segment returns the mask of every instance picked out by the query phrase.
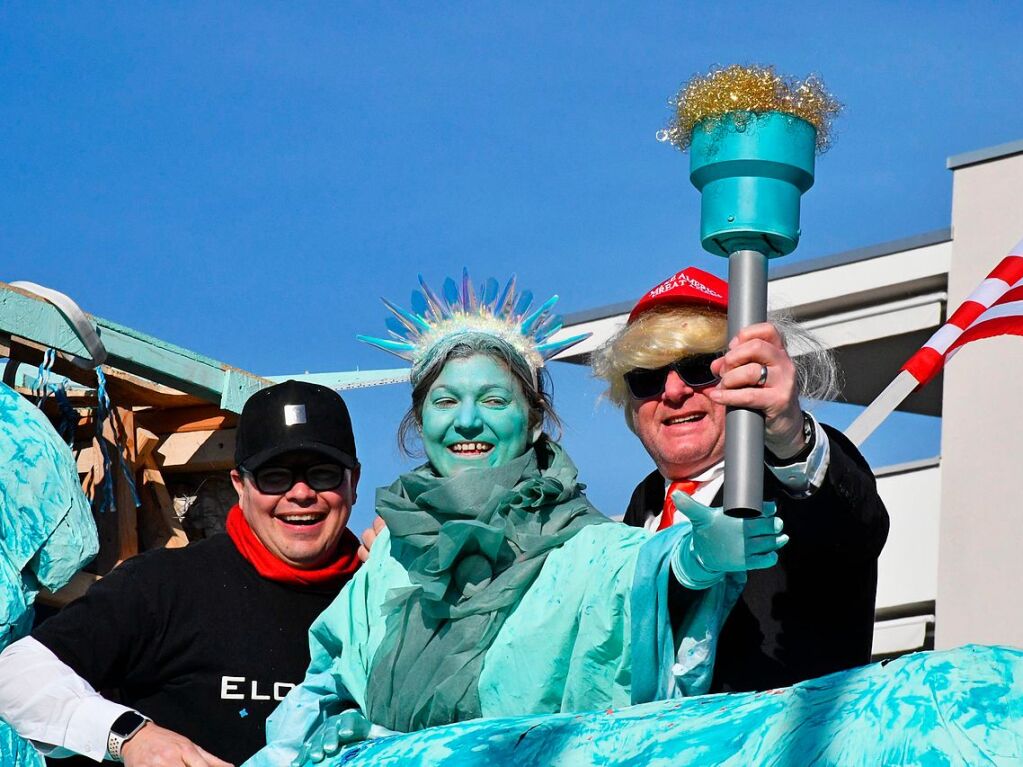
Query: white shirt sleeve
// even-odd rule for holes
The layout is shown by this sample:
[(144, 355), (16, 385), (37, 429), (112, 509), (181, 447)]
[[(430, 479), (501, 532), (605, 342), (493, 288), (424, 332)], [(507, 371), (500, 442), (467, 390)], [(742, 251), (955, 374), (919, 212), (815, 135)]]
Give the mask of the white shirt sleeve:
[(132, 709), (105, 699), (72, 669), (61, 661), (53, 652), (32, 637), (25, 637), (7, 647), (0, 655), (0, 716), (15, 729), (20, 736), (29, 740), (44, 754), (55, 756), (80, 754), (99, 762), (107, 756), (107, 739), (113, 722), (123, 713)]
[(822, 486), (830, 461), (830, 444), (826, 434), (818, 421), (810, 414), (814, 430), (814, 446), (804, 461), (777, 466), (766, 464), (768, 468), (779, 481), (790, 496), (797, 499), (811, 496)]

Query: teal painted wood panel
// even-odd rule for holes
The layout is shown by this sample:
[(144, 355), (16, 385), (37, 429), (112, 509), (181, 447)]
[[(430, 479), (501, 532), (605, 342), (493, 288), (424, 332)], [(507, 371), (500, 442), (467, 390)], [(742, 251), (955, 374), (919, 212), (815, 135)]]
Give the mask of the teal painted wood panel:
[[(239, 413), (248, 397), (260, 389), (284, 380), (300, 380), (320, 384), (336, 390), (343, 390), (408, 381), (408, 369), (332, 372), (262, 377), (95, 315), (89, 315), (108, 353), (107, 365), (215, 403), (226, 410)], [(0, 333), (22, 337), (77, 357), (88, 357), (88, 351), (72, 326), (57, 308), (42, 298), (0, 281)]]
[[(90, 315), (108, 354), (107, 365), (111, 366), (218, 404), (225, 409), (237, 413), (252, 393), (273, 383), (269, 380), (105, 319)], [(43, 299), (0, 281), (0, 332), (25, 338), (73, 356), (88, 357), (87, 349), (58, 309)]]

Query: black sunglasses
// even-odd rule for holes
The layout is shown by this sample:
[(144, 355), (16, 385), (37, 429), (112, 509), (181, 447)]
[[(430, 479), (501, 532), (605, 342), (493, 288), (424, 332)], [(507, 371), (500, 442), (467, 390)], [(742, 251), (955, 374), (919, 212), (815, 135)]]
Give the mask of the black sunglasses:
[(345, 467), (335, 463), (319, 463), (303, 467), (263, 466), (253, 472), (240, 467), (241, 471), (249, 475), (261, 493), (269, 495), (280, 495), (289, 491), (300, 478), (313, 490), (319, 492), (334, 490), (342, 484), (345, 478)]
[(721, 379), (711, 371), (710, 364), (722, 354), (715, 353), (688, 356), (662, 367), (655, 369), (636, 368), (625, 373), (624, 379), (633, 397), (637, 399), (649, 399), (660, 395), (664, 390), (669, 373), (674, 370), (686, 384), (694, 389), (706, 387), (717, 383)]

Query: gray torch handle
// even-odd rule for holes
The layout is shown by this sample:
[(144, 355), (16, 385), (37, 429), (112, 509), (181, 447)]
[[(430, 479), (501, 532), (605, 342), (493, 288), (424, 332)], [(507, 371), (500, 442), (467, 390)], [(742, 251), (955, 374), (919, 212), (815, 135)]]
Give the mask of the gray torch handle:
[[(724, 492), (723, 498), (725, 513), (737, 517), (753, 517), (762, 514), (764, 458), (764, 418), (759, 411), (732, 407), (727, 410), (726, 425)], [(733, 339), (741, 329), (753, 324), (767, 321), (767, 257), (757, 251), (741, 250), (732, 253), (729, 258), (729, 284), (728, 337)]]

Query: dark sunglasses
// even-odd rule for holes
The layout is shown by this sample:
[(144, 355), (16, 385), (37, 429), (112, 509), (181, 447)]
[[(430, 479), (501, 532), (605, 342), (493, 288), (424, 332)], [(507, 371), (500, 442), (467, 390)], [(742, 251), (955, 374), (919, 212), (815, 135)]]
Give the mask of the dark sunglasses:
[(669, 373), (674, 370), (686, 384), (694, 389), (706, 387), (717, 383), (721, 379), (711, 372), (710, 364), (721, 355), (719, 353), (688, 356), (665, 366), (655, 369), (636, 368), (625, 373), (624, 379), (633, 397), (637, 399), (649, 399), (660, 395), (664, 390)]
[(335, 463), (321, 463), (302, 467), (264, 466), (253, 472), (241, 468), (242, 472), (249, 475), (261, 493), (269, 495), (280, 495), (289, 491), (300, 478), (313, 490), (317, 492), (335, 490), (345, 481), (345, 467)]

